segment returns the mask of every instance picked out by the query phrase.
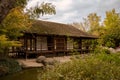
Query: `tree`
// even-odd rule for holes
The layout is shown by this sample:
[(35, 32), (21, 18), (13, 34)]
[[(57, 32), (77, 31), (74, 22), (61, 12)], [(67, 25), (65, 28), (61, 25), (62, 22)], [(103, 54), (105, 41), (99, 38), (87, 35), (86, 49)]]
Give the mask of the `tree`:
[(45, 2), (41, 3), (41, 4), (26, 10), (26, 14), (24, 11), (24, 7), (22, 6), (17, 6), (9, 11), (9, 13), (3, 21), (0, 26), (0, 33), (3, 34), (5, 33), (8, 38), (11, 39), (15, 39), (19, 36), (21, 35), (20, 32), (29, 27), (30, 27), (31, 22), (29, 22), (33, 20), (31, 19), (35, 19), (41, 16), (42, 14), (42, 16), (48, 14), (53, 15), (51, 14), (56, 14), (55, 6), (50, 3), (43, 3)]
[(103, 43), (105, 46), (112, 47), (118, 47), (120, 44), (120, 15), (117, 13), (116, 13), (115, 9), (110, 10), (112, 11), (107, 11), (106, 13), (106, 17), (104, 21), (105, 32), (102, 38), (103, 38)]
[(0, 29), (2, 33), (3, 34), (4, 34), (11, 40), (16, 40), (19, 36), (23, 35), (21, 33), (21, 31), (23, 31), (30, 27), (32, 22), (30, 21), (32, 20), (30, 20), (28, 15), (24, 13), (22, 7), (18, 6), (20, 7), (13, 8), (6, 17), (3, 21), (1, 25)]
[[(0, 38), (1, 36), (0, 41), (0, 53), (5, 53), (9, 52), (7, 51), (10, 46), (18, 46), (20, 43), (17, 41), (16, 41), (18, 37), (20, 37), (22, 35), (21, 31), (23, 31), (29, 28), (36, 17), (37, 18), (41, 16), (39, 15), (42, 15), (51, 14), (49, 15), (57, 13), (55, 11), (55, 7), (50, 3), (44, 3), (44, 2), (40, 5), (35, 6), (37, 7), (32, 8), (31, 12), (29, 9), (28, 12), (25, 13), (24, 11), (24, 7), (22, 6), (26, 3), (22, 2), (24, 3), (21, 2), (19, 6), (18, 2), (19, 4), (19, 0), (16, 4), (15, 2), (13, 6), (10, 10), (9, 8), (9, 12), (7, 12), (4, 18), (5, 19), (0, 20), (2, 21), (0, 24)], [(8, 2), (9, 4), (9, 0), (6, 0), (6, 4)], [(1, 4), (5, 2), (0, 1), (2, 2)], [(2, 43), (5, 42), (5, 44)], [(2, 13), (1, 14), (2, 16)], [(36, 16), (33, 16), (34, 15)]]
[(86, 17), (88, 18), (83, 18), (83, 20), (84, 20), (82, 24), (83, 26), (83, 28), (84, 26), (86, 30), (90, 33), (94, 34), (95, 35), (99, 35), (99, 32), (97, 31), (99, 31), (101, 27), (100, 24), (100, 19), (101, 21), (100, 17), (101, 16), (99, 16), (95, 13), (91, 13)]
[(20, 7), (13, 8), (5, 18), (2, 22), (0, 26), (0, 53), (2, 57), (6, 57), (8, 53), (9, 49), (9, 47), (14, 46), (22, 46), (19, 44), (21, 43), (17, 41), (17, 38), (21, 36), (23, 34), (20, 32), (28, 28), (28, 25), (29, 27), (31, 22), (30, 20), (28, 16), (29, 15), (24, 14), (23, 12), (23, 8), (19, 6)]
[(2, 22), (5, 17), (6, 17), (10, 10), (16, 7), (17, 6), (24, 6), (27, 2), (27, 0), (0, 0), (0, 24)]
[(44, 15), (48, 14), (53, 15), (51, 14), (56, 14), (55, 6), (50, 3), (43, 3), (45, 2), (41, 3), (40, 5), (36, 5), (36, 6), (29, 9), (26, 9), (27, 13), (30, 17), (30, 18), (34, 19), (39, 18)]
[(5, 36), (7, 35), (1, 35), (0, 38), (0, 59), (3, 58), (8, 57), (8, 55), (9, 47), (14, 46), (21, 46), (20, 42), (18, 41), (11, 41)]
[(74, 21), (71, 25), (83, 31), (87, 32), (86, 28), (84, 27), (83, 23), (79, 22), (81, 23), (75, 22)]
[[(83, 22), (77, 23), (73, 23), (72, 25), (80, 29), (89, 33), (97, 36), (101, 36), (101, 33), (102, 35), (104, 30), (103, 27), (101, 27), (100, 22), (101, 18), (100, 20), (100, 16), (99, 16), (95, 13), (91, 13), (86, 17), (88, 18), (83, 18)], [(92, 45), (92, 47), (96, 46), (98, 44), (97, 40), (87, 40), (82, 42), (84, 43), (82, 44)]]
[[(10, 11), (12, 9), (18, 6), (20, 6), (24, 8), (25, 6), (29, 0), (0, 0), (0, 24), (7, 15)], [(31, 14), (29, 15), (34, 15), (34, 17), (39, 17), (40, 14), (44, 15), (47, 14), (56, 14), (55, 7), (56, 6), (54, 6), (50, 3), (44, 3), (44, 2), (40, 5), (38, 5), (33, 8), (32, 8), (29, 10), (27, 11)]]

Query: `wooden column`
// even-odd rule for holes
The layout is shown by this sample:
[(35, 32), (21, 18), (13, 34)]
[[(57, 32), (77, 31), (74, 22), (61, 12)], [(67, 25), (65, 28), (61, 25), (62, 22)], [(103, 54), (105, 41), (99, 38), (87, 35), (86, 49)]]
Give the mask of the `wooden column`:
[(40, 37), (40, 43), (41, 55), (42, 53), (42, 39), (41, 38), (43, 37)]
[(79, 45), (80, 53), (82, 53), (82, 39), (80, 37), (79, 41)]
[(28, 57), (27, 50), (28, 50), (27, 39), (28, 38), (24, 37), (24, 46), (25, 50), (24, 48), (25, 59), (27, 60), (27, 55)]
[(67, 37), (65, 37), (65, 41), (64, 45), (65, 43), (64, 47), (65, 45), (64, 51), (66, 52), (64, 52), (66, 56), (67, 54)]
[(35, 51), (37, 51), (37, 36), (35, 36), (35, 37), (34, 41), (35, 39), (34, 43)]
[(27, 39), (28, 38), (24, 37), (24, 42), (25, 52), (28, 48), (27, 47)]
[(53, 53), (56, 57), (56, 50), (55, 52), (56, 48), (56, 40), (54, 36), (53, 37)]
[(32, 47), (33, 45), (32, 42), (33, 44), (32, 40), (34, 39), (30, 38), (29, 41), (30, 39), (30, 51), (32, 51)]

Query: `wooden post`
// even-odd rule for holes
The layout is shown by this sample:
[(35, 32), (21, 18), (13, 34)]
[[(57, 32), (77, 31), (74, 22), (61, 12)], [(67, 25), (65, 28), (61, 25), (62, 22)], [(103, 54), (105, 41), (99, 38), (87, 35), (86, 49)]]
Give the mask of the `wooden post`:
[(42, 55), (42, 37), (40, 37), (40, 43), (41, 53)]
[(27, 38), (25, 36), (24, 40), (25, 38), (25, 51), (28, 50), (27, 42)]
[(27, 39), (28, 38), (24, 37), (24, 40), (25, 44), (24, 42), (25, 49), (24, 50), (25, 58), (27, 61), (27, 54), (28, 46)]
[(80, 53), (82, 53), (82, 39), (80, 37), (79, 41), (79, 45)]
[(35, 36), (34, 43), (35, 51), (37, 51), (37, 36)]
[(56, 50), (55, 52), (56, 48), (56, 41), (54, 36), (53, 38), (53, 53), (56, 57)]
[(64, 45), (65, 47), (64, 48), (64, 52), (66, 56), (67, 54), (67, 37), (65, 37), (65, 41)]
[(32, 42), (32, 38), (28, 39), (30, 40), (30, 51), (32, 51), (32, 45), (33, 47)]
[(27, 56), (28, 56), (27, 52), (25, 52), (25, 60), (27, 60)]

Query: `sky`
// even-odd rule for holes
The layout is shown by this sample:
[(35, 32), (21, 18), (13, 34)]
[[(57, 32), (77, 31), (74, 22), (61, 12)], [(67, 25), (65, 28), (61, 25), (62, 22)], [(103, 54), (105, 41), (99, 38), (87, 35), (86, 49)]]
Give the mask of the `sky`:
[(98, 16), (101, 16), (101, 20), (103, 20), (105, 17), (105, 12), (113, 9), (114, 8), (115, 8), (117, 13), (120, 13), (120, 0), (30, 0), (28, 3), (27, 8), (34, 6), (37, 4), (42, 4), (40, 3), (44, 2), (53, 3), (51, 4), (55, 5), (56, 11), (56, 15), (47, 15), (43, 17), (38, 18), (44, 20), (49, 21), (50, 21), (62, 23), (66, 23), (81, 22), (82, 22), (84, 17), (85, 18), (89, 15), (87, 14), (93, 13), (97, 13)]

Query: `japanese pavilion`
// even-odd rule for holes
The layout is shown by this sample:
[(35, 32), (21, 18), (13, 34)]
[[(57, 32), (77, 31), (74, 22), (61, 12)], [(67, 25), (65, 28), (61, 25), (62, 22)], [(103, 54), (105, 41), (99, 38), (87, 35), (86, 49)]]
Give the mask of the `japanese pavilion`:
[(76, 51), (80, 53), (88, 52), (94, 49), (90, 48), (90, 45), (83, 45), (82, 42), (86, 40), (90, 40), (97, 39), (97, 37), (89, 34), (80, 30), (76, 28), (71, 25), (64, 24), (52, 22), (46, 21), (37, 20), (33, 22), (32, 27), (31, 26), (28, 30), (24, 31), (24, 35), (23, 36), (19, 38), (19, 40), (22, 44), (22, 46), (18, 48), (13, 47), (11, 50), (11, 52), (15, 52), (19, 54), (17, 55), (21, 55), (24, 54), (26, 58), (31, 54), (42, 55), (51, 55), (52, 53), (52, 56), (60, 55), (61, 54), (66, 55), (74, 51)]

